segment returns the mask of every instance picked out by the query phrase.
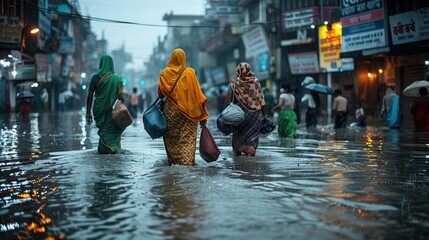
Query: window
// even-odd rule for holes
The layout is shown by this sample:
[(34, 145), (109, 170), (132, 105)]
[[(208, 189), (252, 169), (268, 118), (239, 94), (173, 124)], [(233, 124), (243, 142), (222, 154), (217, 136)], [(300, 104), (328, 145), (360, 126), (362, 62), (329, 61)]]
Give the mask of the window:
[(0, 15), (15, 16), (17, 16), (17, 11), (16, 0), (0, 0)]
[(259, 1), (254, 1), (249, 4), (249, 20), (250, 22), (254, 22), (259, 20)]

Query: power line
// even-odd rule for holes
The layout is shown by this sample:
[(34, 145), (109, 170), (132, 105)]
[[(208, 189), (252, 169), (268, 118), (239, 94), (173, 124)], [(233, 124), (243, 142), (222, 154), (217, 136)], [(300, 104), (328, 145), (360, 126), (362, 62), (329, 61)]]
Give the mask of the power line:
[[(235, 27), (243, 27), (262, 24), (260, 23), (257, 23), (241, 24), (233, 26), (223, 27), (218, 26), (200, 25), (187, 25), (189, 26), (181, 25), (169, 25), (151, 24), (135, 22), (119, 20), (110, 19), (95, 17), (87, 16), (74, 13), (67, 13), (59, 12), (54, 10), (43, 8), (39, 8), (40, 11), (47, 13), (55, 14), (73, 18), (77, 18), (92, 21), (112, 23), (143, 26), (149, 27), (178, 28), (204, 28), (223, 29)], [(274, 21), (270, 22), (264, 22), (263, 24), (269, 24), (274, 23), (277, 21)]]

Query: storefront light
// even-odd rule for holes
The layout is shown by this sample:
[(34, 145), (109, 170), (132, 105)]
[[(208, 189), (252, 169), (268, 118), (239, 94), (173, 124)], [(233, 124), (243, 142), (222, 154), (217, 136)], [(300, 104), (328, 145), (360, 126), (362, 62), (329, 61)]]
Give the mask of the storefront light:
[(368, 72), (367, 76), (369, 77), (367, 78), (371, 78), (372, 77), (372, 73)]
[(378, 69), (378, 71), (380, 74), (383, 73), (383, 69), (379, 68), (381, 69)]
[(426, 60), (425, 63), (426, 67), (427, 66), (429, 65), (429, 60)]
[(324, 21), (324, 25), (328, 25), (328, 21)]
[(30, 30), (31, 35), (32, 34), (36, 34), (41, 30), (37, 27), (33, 28)]
[(6, 61), (2, 59), (0, 61), (0, 65), (5, 68), (10, 66), (11, 63), (8, 61)]
[(309, 27), (311, 27), (311, 29), (315, 29), (315, 25), (313, 24)]

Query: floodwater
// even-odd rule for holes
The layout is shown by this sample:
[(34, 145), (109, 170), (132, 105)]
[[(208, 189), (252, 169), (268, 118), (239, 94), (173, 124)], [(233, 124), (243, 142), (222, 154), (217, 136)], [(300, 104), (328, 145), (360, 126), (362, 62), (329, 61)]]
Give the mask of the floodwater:
[(205, 163), (196, 152), (196, 167), (167, 166), (162, 140), (151, 140), (144, 130), (140, 120), (125, 130), (123, 141), (124, 155), (97, 155), (96, 150), (98, 139), (96, 127), (87, 127), (83, 114), (79, 112), (60, 114), (33, 114), (27, 120), (14, 115), (1, 118), (0, 239), (255, 239), (429, 239), (429, 135), (418, 135), (409, 130), (400, 131), (376, 128), (357, 129), (353, 128), (338, 132), (322, 128), (314, 132), (299, 129), (299, 139), (279, 140), (276, 132), (261, 137), (256, 157), (233, 157), (228, 136), (222, 136), (216, 129), (214, 116), (208, 124), (222, 152), (217, 162)]

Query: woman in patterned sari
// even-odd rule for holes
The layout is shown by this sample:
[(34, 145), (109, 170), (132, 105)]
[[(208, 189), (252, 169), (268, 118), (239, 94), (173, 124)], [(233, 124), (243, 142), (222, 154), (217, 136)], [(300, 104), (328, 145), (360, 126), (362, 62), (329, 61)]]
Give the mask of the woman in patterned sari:
[[(201, 89), (194, 69), (186, 66), (186, 57), (185, 52), (179, 48), (173, 51), (171, 58), (167, 66), (160, 75), (159, 80), (158, 94), (163, 97), (169, 97), (164, 107), (164, 112), (168, 121), (168, 128), (163, 138), (169, 165), (175, 164), (186, 165), (195, 165), (195, 160), (196, 144), (198, 125), (198, 121), (201, 125), (205, 125), (209, 116), (206, 109), (206, 98)], [(177, 83), (173, 90), (171, 91), (177, 80)]]
[(243, 153), (249, 156), (255, 156), (259, 141), (261, 118), (261, 111), (262, 113), (262, 117), (266, 118), (267, 116), (264, 112), (265, 101), (262, 89), (260, 83), (253, 73), (249, 64), (244, 61), (237, 66), (236, 71), (237, 79), (231, 82), (227, 94), (227, 99), (225, 103), (225, 106), (229, 105), (232, 100), (232, 94), (234, 94), (234, 102), (238, 104), (242, 108), (245, 113), (245, 120), (233, 130), (232, 146), (235, 156), (239, 156)]
[[(106, 55), (101, 57), (98, 73), (93, 76), (90, 83), (87, 100), (87, 108), (86, 119), (88, 124), (92, 123), (91, 106), (95, 122), (98, 129), (98, 134), (100, 137), (98, 147), (98, 153), (103, 154), (116, 154), (121, 152), (121, 137), (123, 130), (115, 125), (112, 121), (112, 109), (114, 104), (117, 99), (122, 99), (122, 94), (123, 86), (121, 81), (119, 75), (114, 72), (114, 67), (113, 60), (111, 56)], [(93, 97), (95, 93), (94, 106), (93, 103)]]

